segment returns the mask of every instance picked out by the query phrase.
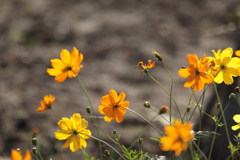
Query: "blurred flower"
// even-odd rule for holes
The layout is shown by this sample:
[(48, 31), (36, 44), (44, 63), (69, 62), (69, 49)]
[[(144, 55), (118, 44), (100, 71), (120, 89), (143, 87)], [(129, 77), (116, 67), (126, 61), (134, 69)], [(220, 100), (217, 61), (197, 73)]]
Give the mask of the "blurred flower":
[(215, 76), (214, 81), (219, 84), (223, 82), (228, 85), (233, 83), (233, 79), (232, 76), (235, 77), (239, 76), (240, 74), (240, 59), (237, 57), (232, 58), (233, 52), (232, 48), (226, 48), (228, 49), (224, 49), (221, 53), (221, 50), (216, 51), (212, 50), (213, 54), (214, 54), (215, 58), (211, 57), (207, 57), (208, 61), (213, 65), (209, 66), (211, 67), (211, 73)]
[(31, 155), (30, 150), (26, 150), (24, 158), (22, 156), (19, 152), (19, 151), (12, 149), (11, 152), (11, 159), (14, 160), (31, 160)]
[(124, 101), (126, 94), (123, 92), (122, 92), (118, 95), (116, 91), (114, 90), (110, 90), (108, 95), (103, 96), (101, 100), (100, 101), (102, 105), (99, 106), (98, 111), (102, 114), (106, 114), (104, 118), (104, 119), (106, 122), (110, 122), (115, 119), (119, 123), (123, 121), (125, 113), (126, 113), (126, 107), (130, 106), (129, 105), (129, 101)]
[(63, 130), (59, 130), (55, 132), (55, 137), (59, 140), (61, 140), (68, 139), (62, 147), (63, 148), (67, 148), (70, 144), (70, 150), (73, 152), (77, 151), (79, 149), (86, 148), (87, 144), (85, 139), (89, 139), (90, 137), (87, 135), (91, 135), (91, 131), (85, 128), (89, 127), (88, 126), (88, 121), (87, 121), (83, 118), (80, 117), (82, 116), (78, 113), (74, 113), (70, 118), (71, 119), (66, 118), (62, 118), (58, 123), (58, 126)]
[(145, 71), (149, 69), (154, 67), (155, 66), (155, 62), (151, 60), (148, 60), (148, 65), (144, 65), (142, 61), (138, 62), (137, 68), (138, 67), (141, 69), (139, 70)]
[(40, 101), (41, 106), (37, 108), (36, 112), (42, 112), (48, 110), (46, 109), (51, 109), (51, 107), (55, 100), (55, 97), (52, 95), (47, 95), (43, 97), (45, 98), (44, 99)]
[(188, 54), (187, 57), (188, 61), (190, 65), (188, 67), (180, 69), (178, 72), (179, 75), (184, 78), (187, 78), (188, 80), (189, 81), (185, 82), (184, 87), (188, 87), (186, 88), (193, 86), (192, 91), (198, 90), (198, 91), (202, 90), (205, 84), (211, 84), (213, 80), (213, 76), (207, 72), (210, 70), (209, 64), (205, 58), (205, 56), (204, 54), (200, 60), (198, 60), (198, 55)]
[(63, 82), (67, 77), (70, 78), (76, 77), (80, 71), (80, 67), (81, 68), (84, 66), (79, 64), (83, 61), (83, 54), (78, 52), (77, 48), (73, 47), (71, 54), (70, 53), (68, 50), (64, 49), (61, 51), (60, 55), (61, 59), (52, 59), (51, 62), (53, 68), (48, 68), (47, 71), (49, 75), (54, 76), (55, 76), (55, 81), (59, 82)]
[(240, 114), (237, 114), (233, 116), (233, 120), (237, 123), (239, 124), (232, 126), (232, 130), (235, 130), (233, 131), (240, 129)]
[(240, 50), (236, 50), (238, 51), (235, 51), (235, 55), (238, 57), (240, 57)]
[(175, 151), (175, 155), (177, 156), (181, 154), (181, 152), (187, 149), (188, 148), (188, 144), (187, 143), (193, 140), (194, 136), (193, 132), (192, 131), (192, 124), (189, 122), (184, 123), (186, 124), (182, 124), (181, 121), (176, 120), (173, 122), (173, 126), (165, 126), (164, 131), (168, 134), (160, 139), (161, 143), (161, 150), (166, 151)]

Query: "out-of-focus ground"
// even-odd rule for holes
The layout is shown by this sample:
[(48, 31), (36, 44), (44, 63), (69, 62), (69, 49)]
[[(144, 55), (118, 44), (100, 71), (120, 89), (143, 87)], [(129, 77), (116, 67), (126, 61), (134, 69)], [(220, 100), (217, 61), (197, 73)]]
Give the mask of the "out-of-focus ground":
[[(44, 95), (51, 94), (57, 96), (53, 107), (61, 116), (69, 117), (74, 113), (88, 114), (84, 111), (89, 105), (84, 93), (79, 84), (77, 79), (68, 79), (62, 83), (57, 83), (46, 73), (46, 69), (51, 67), (50, 59), (59, 58), (59, 54), (62, 49), (67, 49), (71, 51), (75, 45), (84, 55), (83, 67), (79, 75), (88, 91), (96, 112), (102, 96), (107, 94), (110, 89), (114, 89), (119, 92), (124, 91), (127, 95), (127, 99), (130, 103), (130, 108), (150, 119), (154, 115), (142, 105), (147, 99), (157, 108), (163, 105), (169, 106), (169, 98), (166, 93), (136, 67), (138, 61), (146, 62), (150, 59), (154, 60), (151, 50), (155, 50), (163, 56), (165, 65), (171, 72), (175, 79), (173, 90), (173, 95), (179, 106), (182, 114), (186, 109), (191, 93), (190, 89), (183, 88), (184, 79), (179, 77), (177, 72), (183, 65), (187, 65), (186, 54), (196, 54), (200, 56), (205, 52), (208, 57), (212, 55), (211, 50), (224, 49), (228, 47), (235, 49), (238, 45), (240, 12), (240, 2), (236, 0), (201, 1), (193, 0), (180, 1), (174, 0), (152, 0), (130, 1), (103, 0), (99, 1), (90, 0), (86, 1), (71, 0), (65, 1), (43, 0), (39, 1), (27, 0), (2, 0), (0, 7), (0, 111), (0, 157), (9, 157), (11, 148), (31, 149), (30, 132), (35, 127), (39, 128), (40, 132), (38, 136), (39, 146), (46, 158), (50, 152), (51, 158), (61, 160), (70, 160), (81, 159), (82, 155), (81, 150), (73, 153), (68, 149), (60, 149), (65, 141), (55, 141), (54, 132), (59, 129), (57, 125), (58, 118), (49, 111), (42, 113), (36, 113), (35, 111)], [(124, 133), (121, 139), (122, 143), (128, 145), (139, 135), (141, 130), (145, 127), (146, 123), (130, 112), (127, 112), (124, 122), (119, 124), (115, 122), (107, 123), (99, 119), (100, 125), (110, 133), (114, 129)], [(157, 143), (149, 139), (159, 136), (155, 130), (150, 128), (144, 139), (143, 149), (153, 156), (162, 154)], [(171, 79), (160, 63), (156, 62), (156, 66), (150, 72), (159, 82), (169, 90)], [(98, 144), (94, 139), (89, 139), (86, 151), (92, 156), (96, 156), (98, 151)], [(163, 130), (164, 121), (159, 117), (154, 123), (159, 129)], [(95, 136), (97, 135), (92, 122), (89, 118), (89, 127)], [(174, 105), (172, 110), (173, 116), (178, 117), (177, 111)], [(211, 86), (205, 98), (208, 103), (211, 92)], [(195, 124), (198, 119), (197, 113), (192, 120)], [(202, 92), (196, 92), (197, 97)], [(105, 145), (103, 149), (110, 149)], [(109, 142), (107, 138), (103, 139)]]

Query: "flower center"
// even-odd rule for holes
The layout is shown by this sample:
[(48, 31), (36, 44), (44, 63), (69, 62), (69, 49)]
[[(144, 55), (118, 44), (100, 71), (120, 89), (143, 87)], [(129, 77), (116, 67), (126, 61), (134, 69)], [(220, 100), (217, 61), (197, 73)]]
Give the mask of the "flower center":
[(117, 105), (112, 106), (115, 108), (116, 108), (120, 107)]
[(196, 70), (196, 75), (200, 74), (200, 71), (198, 70)]
[(227, 67), (224, 65), (220, 65), (220, 69), (223, 70)]
[(67, 67), (62, 70), (63, 72), (72, 70), (72, 68), (73, 67), (69, 66)]
[(73, 129), (73, 134), (76, 135), (78, 134), (78, 131), (74, 130)]

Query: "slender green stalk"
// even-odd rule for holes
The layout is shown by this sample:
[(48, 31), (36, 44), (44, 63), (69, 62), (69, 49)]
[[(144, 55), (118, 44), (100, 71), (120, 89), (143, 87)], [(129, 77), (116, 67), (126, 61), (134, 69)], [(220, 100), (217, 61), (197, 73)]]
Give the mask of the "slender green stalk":
[[(147, 72), (146, 74), (154, 81), (168, 94), (175, 104), (179, 115), (182, 121), (183, 119), (180, 112), (179, 108), (175, 100), (171, 95), (164, 87), (164, 85), (163, 87), (161, 83), (160, 83)], [(170, 109), (171, 111), (171, 108)]]
[[(87, 91), (84, 86), (79, 76), (78, 75), (78, 80), (80, 84), (80, 85), (82, 88), (87, 98), (90, 105), (91, 111), (90, 113), (92, 117), (92, 119), (96, 125), (97, 123), (98, 125), (97, 120), (96, 118), (93, 117), (95, 117), (94, 114), (95, 113), (94, 110), (93, 106)], [(100, 141), (98, 141), (98, 142), (100, 153), (103, 153), (102, 152), (102, 149)], [(98, 137), (99, 135), (99, 131), (97, 127), (96, 129)], [(100, 155), (101, 160), (103, 159), (102, 156), (102, 154), (101, 155), (101, 157)]]
[(63, 119), (62, 118), (55, 110), (51, 108), (51, 110), (55, 116), (56, 115), (59, 119)]
[(159, 134), (163, 136), (163, 133), (162, 133), (150, 122), (145, 118), (136, 112), (128, 108), (125, 108), (135, 114), (144, 120), (149, 124), (155, 129), (156, 129), (156, 130)]
[(151, 125), (149, 124), (160, 114), (158, 114), (155, 116), (149, 121), (150, 123), (149, 122), (148, 124), (142, 132), (135, 140), (130, 146), (128, 149), (129, 150), (135, 145), (139, 138), (140, 138), (144, 135), (142, 134), (146, 134), (145, 133), (149, 127)]
[(194, 141), (193, 142), (194, 146), (197, 148), (198, 152), (202, 155), (205, 160), (208, 160), (206, 156), (205, 155)]
[(172, 93), (173, 87), (174, 79), (171, 73), (166, 67), (163, 62), (162, 60), (161, 62), (165, 70), (167, 71), (171, 78), (171, 83), (170, 92), (170, 96), (169, 94), (170, 98), (170, 125), (171, 123), (171, 117), (172, 113), (171, 115), (172, 111)]
[(79, 76), (78, 75), (78, 80), (80, 84), (80, 85), (82, 88), (87, 98), (91, 108), (91, 115), (94, 116), (94, 112), (95, 114), (94, 109), (89, 96), (86, 89), (85, 88)]
[(83, 134), (92, 138), (105, 144), (115, 151), (119, 156), (120, 154), (120, 157), (124, 159), (125, 160), (126, 160), (115, 148), (106, 142), (98, 138), (91, 135), (86, 134), (84, 133), (80, 133)]

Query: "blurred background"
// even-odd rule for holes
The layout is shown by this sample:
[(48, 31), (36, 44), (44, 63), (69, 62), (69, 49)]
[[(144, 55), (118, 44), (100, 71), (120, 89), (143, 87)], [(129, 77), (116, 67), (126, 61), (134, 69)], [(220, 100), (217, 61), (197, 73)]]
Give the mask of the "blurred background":
[[(191, 90), (183, 87), (185, 79), (179, 77), (177, 73), (180, 68), (187, 65), (186, 54), (196, 54), (200, 57), (204, 52), (208, 56), (212, 56), (211, 50), (224, 49), (231, 46), (234, 50), (240, 49), (239, 33), (240, 7), (240, 0), (219, 0), (215, 1), (201, 0), (186, 0), (182, 1), (174, 0), (141, 0), (137, 1), (125, 0), (120, 1), (114, 0), (90, 0), (86, 1), (80, 0), (59, 1), (49, 0), (1, 0), (0, 11), (0, 131), (0, 158), (9, 157), (12, 148), (20, 148), (24, 151), (31, 146), (31, 130), (36, 127), (40, 130), (38, 136), (39, 145), (44, 157), (62, 160), (69, 160), (82, 159), (82, 150), (72, 153), (69, 148), (61, 149), (65, 141), (57, 141), (54, 137), (54, 132), (59, 129), (57, 123), (59, 119), (49, 111), (41, 113), (36, 113), (36, 108), (40, 106), (40, 101), (45, 95), (53, 94), (56, 98), (53, 108), (62, 116), (68, 118), (74, 113), (86, 114), (85, 109), (90, 106), (77, 80), (78, 79), (68, 79), (62, 83), (55, 82), (53, 78), (46, 73), (46, 68), (51, 68), (50, 59), (59, 57), (60, 50), (65, 49), (71, 51), (73, 47), (77, 47), (84, 56), (83, 67), (79, 75), (88, 91), (96, 111), (101, 97), (107, 94), (110, 89), (114, 89), (118, 92), (125, 92), (131, 108), (149, 119), (153, 116), (152, 112), (143, 107), (144, 101), (150, 101), (157, 109), (163, 105), (169, 106), (169, 98), (163, 90), (147, 76), (142, 74), (136, 66), (139, 61), (146, 63), (148, 59), (155, 60), (151, 53), (153, 49), (160, 53), (166, 66), (172, 73), (175, 79), (173, 95), (180, 107), (182, 114), (187, 109)], [(147, 124), (132, 113), (128, 112), (123, 123), (119, 124), (115, 122), (108, 123), (99, 118), (100, 125), (110, 134), (114, 129), (124, 133), (120, 142), (128, 146)], [(153, 156), (163, 154), (160, 150), (157, 142), (150, 139), (159, 136), (155, 130), (150, 128), (147, 134), (142, 137), (144, 141), (142, 148)], [(169, 90), (171, 79), (160, 63), (157, 63), (155, 68), (151, 69), (150, 73), (164, 86)], [(98, 150), (98, 143), (93, 139), (89, 139), (86, 151), (90, 156), (97, 156)], [(162, 131), (165, 122), (160, 117), (153, 123)], [(211, 100), (212, 89), (210, 85), (206, 98), (206, 103)], [(96, 137), (95, 127), (89, 118), (89, 127)], [(193, 123), (197, 123), (198, 113), (193, 117)], [(177, 119), (177, 110), (173, 108), (172, 112)], [(197, 96), (202, 92), (196, 92)], [(109, 149), (106, 145), (103, 149)], [(103, 139), (109, 142), (104, 136)]]

